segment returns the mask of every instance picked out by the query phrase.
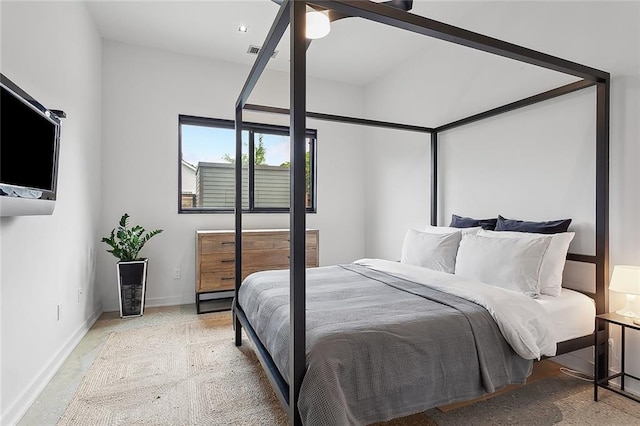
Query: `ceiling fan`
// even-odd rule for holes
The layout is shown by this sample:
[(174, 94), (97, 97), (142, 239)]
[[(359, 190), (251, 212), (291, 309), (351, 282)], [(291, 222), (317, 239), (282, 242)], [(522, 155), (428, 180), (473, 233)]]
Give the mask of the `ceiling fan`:
[[(353, 17), (354, 16), (333, 10), (313, 5), (308, 6), (315, 10), (307, 12), (307, 48), (311, 39), (323, 38), (329, 33), (330, 27), (329, 23), (345, 18)], [(378, 3), (385, 5), (401, 10), (406, 11), (412, 10), (413, 0), (389, 0)], [(283, 0), (271, 0), (280, 6)]]

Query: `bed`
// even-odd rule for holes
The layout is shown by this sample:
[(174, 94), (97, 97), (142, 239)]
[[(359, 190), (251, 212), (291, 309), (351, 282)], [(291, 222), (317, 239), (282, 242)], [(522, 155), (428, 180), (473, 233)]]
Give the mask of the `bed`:
[[(400, 262), (380, 259), (361, 259), (350, 264), (307, 269), (306, 306), (306, 369), (297, 402), (302, 423), (312, 425), (334, 424), (347, 425), (366, 425), (489, 394), (507, 385), (524, 383), (531, 372), (533, 361), (557, 355), (558, 344), (594, 334), (595, 302), (589, 296), (560, 286), (566, 253), (575, 233), (565, 232), (549, 235), (524, 232), (496, 232), (473, 228), (428, 227), (425, 231), (409, 229), (405, 237)], [(242, 284), (237, 296), (236, 314), (252, 333), (255, 346), (269, 358), (285, 388), (289, 382), (289, 271), (266, 271), (250, 275)]]
[[(569, 339), (592, 333), (595, 308), (592, 299), (567, 289), (560, 297), (544, 296), (534, 299), (516, 292), (417, 266), (376, 259), (363, 259), (348, 265), (328, 266), (309, 270), (307, 274), (307, 368), (298, 401), (302, 423), (312, 425), (335, 424), (369, 424), (424, 411), (430, 408), (485, 395), (510, 384), (523, 384), (531, 371), (533, 360), (555, 355), (558, 339)], [(270, 271), (255, 274), (245, 279), (238, 296), (245, 316), (286, 382), (289, 368), (288, 271)]]
[[(323, 415), (309, 417), (305, 404), (305, 384), (320, 381), (309, 376), (307, 350), (314, 337), (308, 334), (307, 324), (316, 324), (315, 314), (307, 308), (307, 281), (311, 293), (316, 285), (315, 274), (305, 270), (305, 145), (306, 117), (361, 125), (382, 127), (423, 133), (431, 148), (431, 225), (438, 225), (438, 134), (460, 126), (590, 87), (596, 87), (596, 115), (595, 138), (596, 161), (595, 192), (595, 255), (570, 253), (565, 257), (570, 261), (594, 265), (595, 291), (586, 293), (593, 302), (577, 302), (583, 309), (603, 313), (609, 308), (607, 287), (609, 266), (608, 240), (609, 118), (610, 75), (606, 72), (398, 10), (373, 2), (345, 0), (292, 1), (284, 0), (235, 105), (236, 133), (236, 157), (242, 156), (242, 114), (244, 109), (290, 115), (291, 153), (291, 203), (290, 218), (291, 240), (290, 271), (279, 273), (280, 308), (279, 324), (261, 328), (262, 320), (248, 320), (252, 315), (250, 297), (245, 292), (250, 285), (240, 281), (242, 262), (242, 167), (236, 163), (236, 206), (235, 210), (236, 246), (236, 296), (233, 309), (236, 345), (241, 345), (243, 327), (256, 348), (256, 352), (282, 404), (287, 410), (291, 425), (303, 424), (300, 407), (304, 410), (307, 423), (313, 423)], [(304, 36), (305, 8), (307, 3), (341, 13), (388, 25), (578, 77), (578, 81), (443, 125), (431, 127), (402, 124), (306, 111), (306, 41)], [(290, 31), (291, 43), (290, 109), (248, 104), (248, 98), (287, 27)], [(596, 330), (585, 323), (562, 329), (556, 327), (552, 339), (556, 355), (591, 346), (596, 336), (598, 343), (595, 353), (599, 360), (596, 377), (605, 377), (607, 353), (605, 344), (608, 331), (603, 328)], [(557, 322), (563, 322), (571, 301), (559, 302), (541, 297), (531, 309), (544, 310)], [(401, 413), (418, 411), (427, 405), (434, 404), (433, 400), (407, 408), (396, 406), (394, 398), (387, 398), (388, 408), (372, 417), (362, 416), (364, 423), (372, 418), (387, 418)], [(512, 364), (531, 360), (516, 354), (516, 358), (506, 357), (502, 365), (511, 365), (505, 382), (519, 382), (526, 376), (528, 367)], [(447, 397), (451, 400), (468, 398), (480, 391), (476, 388), (457, 391)], [(268, 342), (275, 329), (285, 333), (286, 339), (279, 337), (280, 350)], [(561, 299), (576, 301), (582, 297), (563, 290)], [(400, 302), (397, 316), (408, 313), (407, 300)], [(549, 356), (547, 344), (539, 341), (540, 356)], [(493, 349), (504, 348), (503, 343), (494, 343)], [(490, 392), (491, 386), (483, 386), (482, 392)], [(589, 312), (586, 317), (590, 323), (593, 317)], [(366, 337), (361, 343), (368, 344)]]

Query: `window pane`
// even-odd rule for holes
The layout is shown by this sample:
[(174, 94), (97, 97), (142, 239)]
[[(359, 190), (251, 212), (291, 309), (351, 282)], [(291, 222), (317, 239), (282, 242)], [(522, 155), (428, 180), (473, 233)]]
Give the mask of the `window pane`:
[[(182, 124), (181, 129), (182, 153), (182, 204), (183, 208), (233, 209), (235, 205), (235, 129)], [(248, 208), (248, 170), (246, 164), (243, 168), (243, 208)], [(243, 163), (246, 163), (246, 146), (248, 146), (248, 131), (243, 131), (243, 142), (244, 146)]]
[[(288, 208), (290, 204), (290, 137), (265, 133), (256, 133), (254, 142), (255, 150), (255, 179), (254, 202), (256, 208)], [(311, 169), (310, 148), (312, 139), (306, 138), (306, 207), (312, 207)]]
[(289, 136), (278, 135), (262, 133), (256, 133), (254, 141), (255, 149), (255, 177), (254, 200), (255, 208), (289, 208), (290, 187), (289, 183), (290, 179), (289, 160)]
[(313, 194), (314, 190), (313, 185), (313, 176), (312, 172), (313, 168), (311, 155), (312, 143), (314, 143), (314, 139), (306, 138), (306, 156), (305, 165), (306, 187), (306, 208), (313, 208)]

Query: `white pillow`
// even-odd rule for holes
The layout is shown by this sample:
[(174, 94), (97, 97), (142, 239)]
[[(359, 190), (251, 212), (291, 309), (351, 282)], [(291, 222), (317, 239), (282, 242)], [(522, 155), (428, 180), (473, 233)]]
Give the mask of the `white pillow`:
[(451, 233), (458, 232), (462, 234), (476, 234), (482, 229), (480, 226), (476, 227), (464, 228), (460, 228), (444, 226), (430, 226), (430, 225), (425, 228), (424, 232), (436, 234), (446, 234)]
[(454, 272), (456, 256), (462, 233), (456, 232), (445, 234), (441, 234), (422, 232), (413, 229), (409, 229), (405, 236), (402, 248), (401, 263), (409, 264), (423, 267), (434, 270), (452, 274)]
[(539, 278), (542, 260), (552, 237), (547, 237), (532, 239), (494, 238), (468, 234), (462, 236), (455, 264), (455, 274), (465, 278), (474, 279), (484, 283), (520, 292), (531, 297), (537, 297), (539, 293)]
[(547, 251), (542, 260), (540, 275), (540, 293), (553, 296), (559, 296), (561, 291), (563, 272), (570, 243), (575, 236), (575, 232), (567, 232), (548, 235), (544, 234), (520, 232), (508, 231), (491, 231), (481, 230), (477, 235), (498, 238), (515, 238), (530, 239), (552, 237)]

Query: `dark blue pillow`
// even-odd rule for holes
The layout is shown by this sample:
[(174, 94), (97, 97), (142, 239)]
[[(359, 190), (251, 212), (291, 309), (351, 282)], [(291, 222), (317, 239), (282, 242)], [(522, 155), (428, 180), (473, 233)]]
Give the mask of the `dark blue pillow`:
[(545, 234), (553, 234), (567, 232), (567, 231), (572, 219), (565, 219), (549, 221), (537, 222), (508, 219), (498, 215), (497, 224), (494, 231), (508, 231), (525, 232)]
[(467, 217), (463, 217), (453, 214), (452, 215), (452, 219), (450, 227), (461, 228), (467, 228), (480, 226), (486, 230), (494, 230), (498, 219), (497, 218), (489, 219), (475, 219)]

